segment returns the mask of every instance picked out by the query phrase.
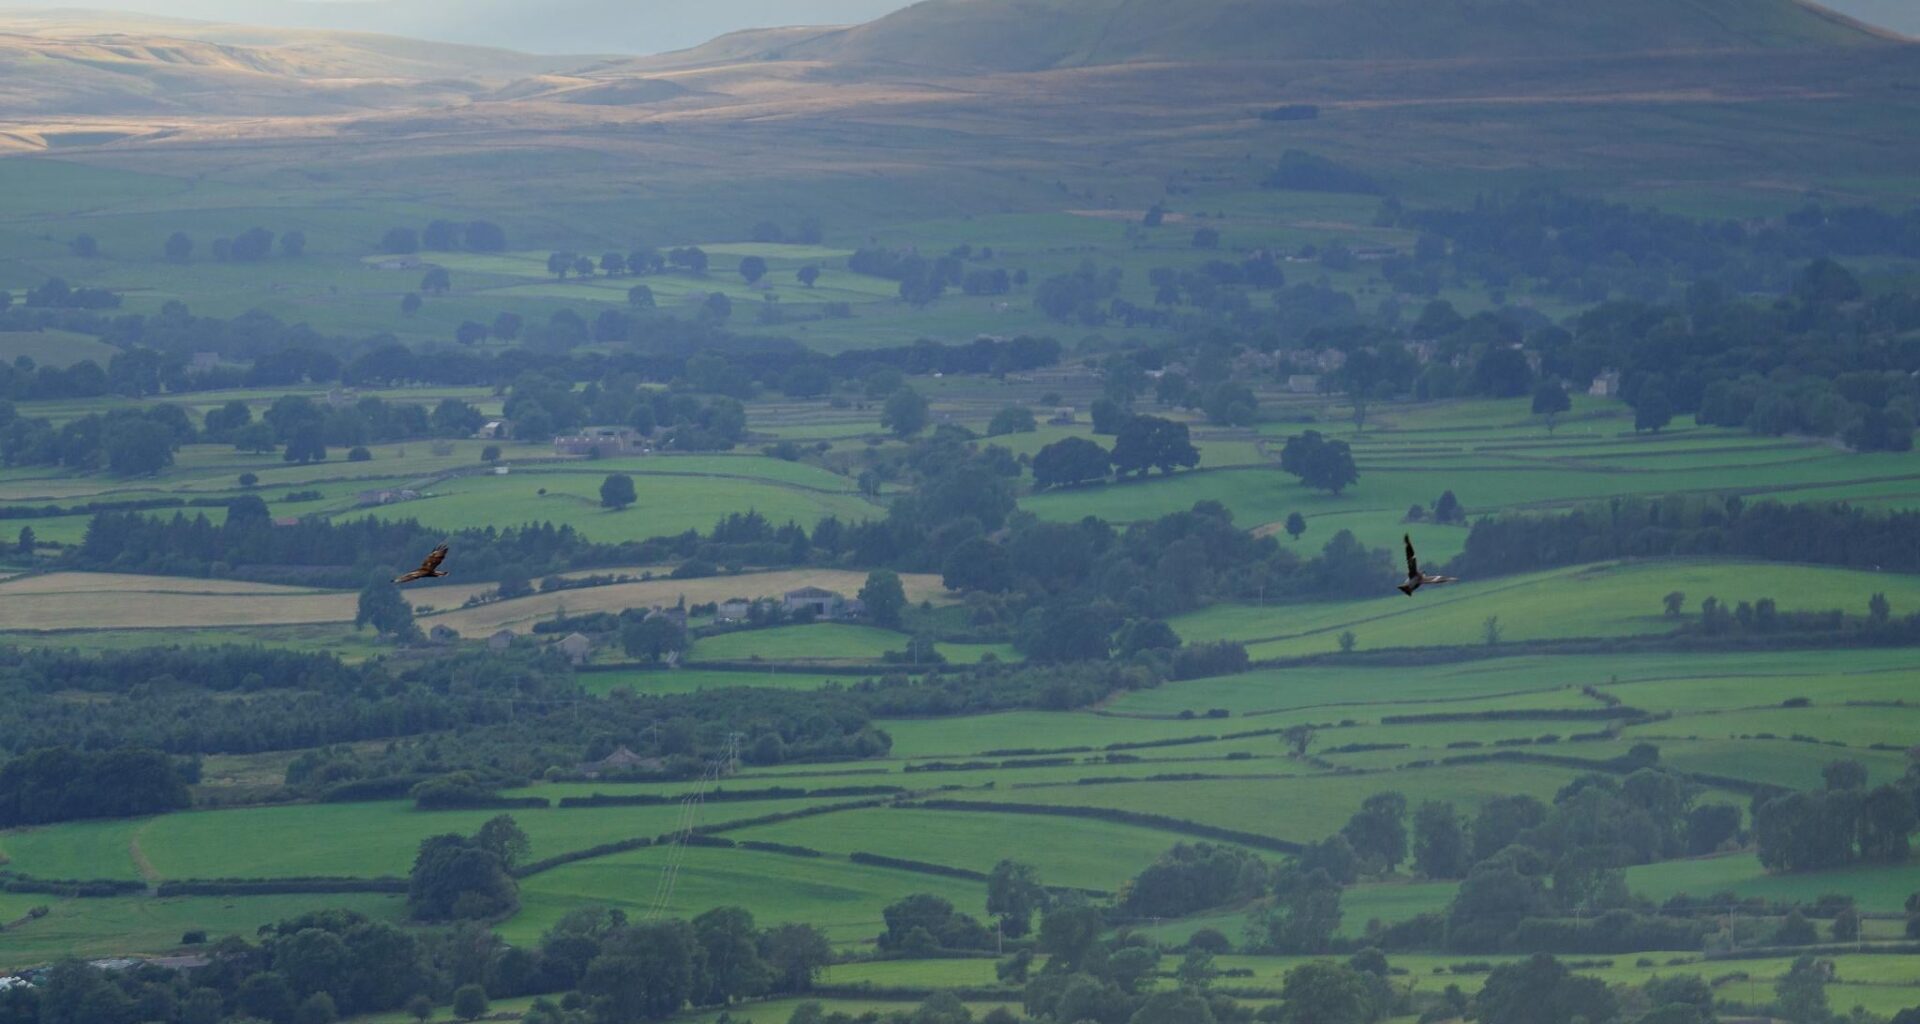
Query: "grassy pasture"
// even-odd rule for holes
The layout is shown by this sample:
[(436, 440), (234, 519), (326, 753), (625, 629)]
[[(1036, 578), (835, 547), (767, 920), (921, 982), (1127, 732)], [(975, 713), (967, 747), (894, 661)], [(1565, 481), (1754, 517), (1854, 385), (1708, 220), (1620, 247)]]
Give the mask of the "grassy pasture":
[[(802, 569), (678, 580), (659, 578), (654, 580), (543, 593), (434, 615), (422, 625), (445, 624), (468, 636), (484, 636), (504, 627), (525, 633), (537, 621), (552, 618), (563, 609), (568, 615), (672, 605), (684, 596), (689, 605), (724, 601), (733, 598), (777, 597), (804, 586), (819, 586), (853, 597), (864, 584), (866, 573), (826, 569)], [(934, 599), (942, 593), (938, 576), (907, 574), (900, 578), (910, 600)], [(731, 634), (701, 642), (698, 647), (743, 637), (757, 637), (775, 630)], [(694, 656), (707, 660), (723, 660), (699, 648)], [(896, 648), (905, 642), (893, 634)]]
[(48, 905), (48, 916), (7, 930), (0, 938), (0, 970), (37, 964), (69, 956), (98, 957), (172, 950), (186, 930), (205, 929), (211, 942), (232, 934), (252, 939), (256, 928), (310, 911), (333, 908), (356, 911), (375, 919), (398, 923), (405, 917), (405, 897), (395, 894), (288, 895), (151, 898), (138, 896), (97, 899), (56, 899), (42, 895), (24, 896), (0, 895), (0, 920), (21, 916), (29, 906)]
[(1852, 895), (1863, 911), (1887, 913), (1900, 912), (1907, 895), (1920, 890), (1920, 861), (1897, 867), (1867, 866), (1828, 871), (1787, 874), (1768, 874), (1750, 852), (1715, 857), (1666, 862), (1626, 869), (1627, 883), (1635, 893), (1659, 901), (1680, 893), (1703, 897), (1729, 890), (1743, 897), (1761, 897), (1769, 900), (1811, 902), (1827, 892)]
[[(70, 823), (0, 836), (15, 871), (43, 877), (139, 877), (132, 846), (136, 843), (156, 879), (211, 878), (271, 878), (320, 875), (364, 877), (405, 876), (421, 838), (445, 832), (471, 833), (497, 811), (419, 812), (403, 801), (355, 804), (287, 805), (179, 813), (135, 821)], [(676, 829), (682, 813), (677, 803), (662, 806), (579, 809), (516, 810), (512, 814), (531, 839), (534, 859), (625, 838), (660, 835)], [(834, 801), (787, 800), (712, 804), (702, 809), (699, 823), (708, 825)]]
[[(880, 911), (889, 903), (913, 893), (934, 893), (975, 911), (984, 899), (984, 886), (930, 875), (853, 864), (837, 857), (805, 858), (752, 851), (695, 847), (686, 849), (666, 915), (690, 918), (716, 906), (738, 905), (750, 908), (761, 926), (791, 921), (812, 923), (822, 928), (837, 945), (860, 943), (885, 930)], [(503, 937), (517, 944), (532, 941), (569, 909), (591, 903), (624, 908), (632, 917), (643, 917), (653, 901), (667, 849), (643, 849), (563, 866), (522, 882), (522, 909), (499, 928)]]
[(903, 649), (906, 639), (901, 633), (876, 627), (825, 623), (805, 626), (791, 626), (726, 634), (696, 641), (691, 656), (692, 661), (742, 661), (766, 658), (785, 661), (842, 662), (874, 660), (886, 651)]
[(1315, 776), (1292, 779), (1214, 780), (1191, 782), (1148, 782), (1110, 786), (1067, 786), (1025, 790), (1016, 793), (959, 793), (952, 798), (1056, 806), (1093, 806), (1171, 815), (1205, 824), (1251, 832), (1299, 842), (1314, 842), (1337, 830), (1370, 794), (1391, 788), (1404, 794), (1412, 806), (1429, 799), (1453, 801), (1465, 811), (1494, 796), (1527, 793), (1546, 801), (1576, 773), (1543, 766), (1531, 766), (1523, 773), (1501, 765), (1466, 765), (1397, 773), (1392, 776)]
[(345, 593), (227, 581), (85, 573), (58, 573), (0, 583), (0, 630), (47, 630), (281, 625), (341, 622), (353, 619), (355, 598)]
[(807, 846), (835, 855), (864, 851), (986, 872), (1002, 859), (1013, 859), (1035, 866), (1045, 883), (1113, 890), (1185, 838), (1151, 829), (1093, 821), (1031, 816), (882, 808), (793, 821), (735, 832), (732, 837)]
[(845, 485), (837, 492), (818, 491), (769, 481), (717, 477), (648, 475), (636, 480), (636, 504), (618, 511), (601, 508), (598, 490), (610, 470), (597, 467), (589, 471), (463, 477), (437, 483), (420, 499), (369, 510), (365, 514), (388, 519), (416, 519), (426, 525), (451, 530), (474, 526), (544, 522), (571, 526), (593, 540), (608, 542), (639, 540), (708, 528), (729, 513), (756, 510), (777, 524), (790, 520), (809, 525), (829, 515), (858, 519), (873, 515), (876, 507)]
[(24, 356), (39, 366), (65, 367), (84, 360), (91, 360), (103, 368), (119, 350), (91, 336), (60, 330), (50, 329), (36, 332), (0, 332), (0, 359), (11, 365)]
[[(1884, 591), (1896, 609), (1920, 606), (1920, 578), (1813, 566), (1768, 565), (1764, 574), (1736, 562), (1662, 560), (1595, 564), (1458, 584), (1411, 601), (1388, 589), (1387, 597), (1275, 608), (1270, 631), (1240, 636), (1255, 659), (1291, 657), (1335, 651), (1338, 632), (1352, 630), (1360, 648), (1481, 645), (1485, 618), (1497, 616), (1504, 641), (1659, 634), (1671, 631), (1678, 623), (1662, 614), (1662, 595), (1677, 590), (1689, 595), (1688, 613), (1706, 596), (1716, 596), (1727, 605), (1774, 596), (1783, 611), (1815, 611), (1839, 608), (1864, 614), (1869, 594)], [(1256, 629), (1259, 622), (1243, 620), (1225, 628)], [(1181, 618), (1171, 624), (1180, 632)]]
[(688, 693), (739, 687), (792, 690), (816, 690), (831, 683), (853, 681), (824, 675), (740, 671), (690, 670), (662, 671), (619, 670), (607, 672), (579, 673), (576, 678), (586, 691), (597, 696), (603, 696), (623, 686), (637, 694), (658, 695)]
[[(1785, 707), (1679, 716), (1669, 720), (1630, 727), (1624, 734), (1632, 738), (1677, 737), (1729, 738), (1752, 737), (1760, 738), (1806, 736), (1828, 743), (1861, 748), (1877, 744), (1896, 750), (1906, 748), (1920, 732), (1920, 705), (1901, 707), (1835, 707), (1816, 704), (1808, 707)], [(1835, 758), (1846, 756), (1850, 752), (1830, 746), (1822, 748)]]

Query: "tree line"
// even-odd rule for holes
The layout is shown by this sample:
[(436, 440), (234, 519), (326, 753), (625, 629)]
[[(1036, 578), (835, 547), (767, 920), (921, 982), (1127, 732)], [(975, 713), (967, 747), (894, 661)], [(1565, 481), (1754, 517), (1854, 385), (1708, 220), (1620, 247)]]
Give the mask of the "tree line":
[(1615, 498), (1559, 513), (1499, 514), (1475, 520), (1462, 555), (1448, 567), (1480, 578), (1619, 558), (1703, 556), (1782, 560), (1906, 573), (1920, 572), (1920, 551), (1910, 542), (1920, 528), (1920, 513), (1898, 510), (1879, 512), (1843, 504), (1785, 503), (1728, 497), (1673, 495), (1651, 498)]

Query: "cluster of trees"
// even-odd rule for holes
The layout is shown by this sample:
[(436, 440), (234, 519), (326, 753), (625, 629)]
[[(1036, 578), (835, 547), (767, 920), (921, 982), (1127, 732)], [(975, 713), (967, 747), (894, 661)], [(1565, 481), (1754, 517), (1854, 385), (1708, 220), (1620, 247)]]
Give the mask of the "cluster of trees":
[(1383, 191), (1378, 182), (1364, 173), (1313, 153), (1291, 148), (1284, 152), (1275, 168), (1263, 179), (1262, 186), (1269, 189), (1345, 193), (1368, 195), (1378, 195)]
[(409, 255), (423, 250), (446, 251), (500, 252), (507, 248), (507, 235), (500, 226), (490, 221), (476, 220), (463, 223), (445, 219), (433, 219), (422, 230), (403, 225), (392, 227), (384, 233), (378, 247), (381, 252), (392, 255)]
[(1191, 441), (1187, 425), (1150, 414), (1126, 416), (1115, 432), (1114, 447), (1110, 452), (1096, 442), (1083, 438), (1069, 438), (1044, 446), (1031, 461), (1036, 489), (1069, 486), (1105, 478), (1109, 475), (1142, 477), (1156, 469), (1165, 474), (1199, 465), (1201, 455)]
[(448, 833), (422, 839), (410, 872), (407, 900), (410, 916), (421, 921), (486, 920), (507, 914), (518, 908), (518, 887), (510, 871), (530, 853), (530, 841), (511, 816), (501, 814), (489, 820), (471, 837)]
[(1920, 514), (1909, 511), (1875, 512), (1846, 505), (1795, 504), (1702, 496), (1675, 495), (1651, 498), (1616, 498), (1556, 514), (1499, 514), (1475, 520), (1462, 555), (1449, 568), (1482, 577), (1628, 557), (1703, 556), (1782, 560), (1911, 573), (1920, 571), (1920, 555), (1908, 541), (1920, 528)]
[(1337, 494), (1358, 481), (1359, 477), (1349, 445), (1345, 442), (1326, 438), (1316, 431), (1308, 430), (1299, 435), (1289, 437), (1283, 448), (1281, 462), (1282, 471), (1299, 478), (1307, 486)]
[(1572, 301), (1600, 301), (1615, 293), (1646, 299), (1662, 298), (1676, 281), (1715, 280), (1736, 291), (1783, 291), (1797, 262), (1829, 256), (1915, 255), (1920, 252), (1914, 225), (1920, 222), (1920, 208), (1897, 215), (1866, 207), (1824, 209), (1814, 204), (1756, 228), (1735, 220), (1706, 220), (1543, 189), (1505, 195), (1481, 196), (1467, 209), (1404, 210), (1392, 200), (1383, 205), (1379, 222), (1413, 228), (1446, 240), (1459, 271), (1499, 290), (1525, 278), (1539, 289)]
[(147, 964), (112, 972), (75, 961), (55, 965), (37, 985), (0, 990), (0, 1018), (16, 1024), (218, 1024), (222, 1021), (257, 1021), (266, 1024), (329, 1024), (344, 1016), (400, 1011), (423, 1021), (444, 1005), (463, 1021), (485, 1017), (493, 1000), (547, 993), (557, 998), (537, 1000), (527, 1019), (568, 1024), (600, 1024), (663, 1019), (687, 1007), (719, 1006), (760, 995), (806, 993), (834, 954), (820, 931), (804, 923), (759, 929), (747, 911), (724, 906), (689, 921), (630, 922), (618, 909), (582, 908), (569, 912), (532, 946), (509, 946), (482, 925), (467, 922), (445, 930), (409, 931), (345, 910), (314, 911), (261, 928), (256, 942), (232, 936), (207, 947), (210, 963), (184, 972)]
[(1576, 318), (1561, 344), (1542, 347), (1544, 357), (1574, 369), (1601, 361), (1622, 371), (1622, 396), (1657, 427), (1667, 415), (1693, 414), (1700, 423), (1745, 428), (1764, 435), (1805, 434), (1839, 437), (1858, 450), (1910, 450), (1916, 417), (1920, 415), (1920, 385), (1912, 376), (1920, 367), (1920, 347), (1910, 336), (1920, 324), (1920, 304), (1910, 294), (1894, 293), (1866, 299), (1859, 283), (1841, 265), (1820, 259), (1798, 272), (1789, 299), (1770, 304), (1742, 301), (1710, 283), (1695, 284), (1677, 304), (1618, 302), (1597, 306)]
[[(1701, 937), (1695, 920), (1662, 918), (1628, 892), (1621, 869), (1659, 860), (1711, 852), (1739, 839), (1741, 815), (1735, 806), (1696, 802), (1695, 786), (1653, 765), (1658, 751), (1643, 745), (1630, 758), (1646, 765), (1623, 777), (1587, 775), (1565, 786), (1549, 805), (1527, 796), (1498, 797), (1483, 804), (1469, 824), (1449, 804), (1428, 802), (1413, 815), (1412, 855), (1415, 869), (1431, 877), (1464, 879), (1445, 915), (1426, 915), (1390, 929), (1396, 940), (1442, 944), (1457, 950), (1487, 952), (1511, 948), (1598, 952), (1669, 947), (1661, 943), (1695, 944)], [(1578, 923), (1561, 919), (1578, 914)]]
[(1755, 802), (1754, 832), (1759, 860), (1770, 870), (1791, 872), (1829, 869), (1858, 863), (1905, 864), (1909, 857), (1911, 836), (1920, 828), (1920, 772), (1910, 773), (1905, 779), (1869, 789), (1866, 768), (1858, 761), (1842, 760), (1826, 765), (1824, 790), (1791, 793)]
[(92, 751), (58, 747), (33, 750), (0, 763), (0, 828), (90, 818), (128, 817), (182, 809), (190, 804), (186, 778), (171, 758), (155, 750), (127, 749)]
[(106, 413), (90, 413), (55, 427), (47, 417), (20, 417), (10, 403), (0, 402), (0, 462), (8, 466), (59, 466), (79, 472), (105, 470), (121, 476), (147, 475), (171, 465), (178, 446), (196, 439), (197, 433), (184, 409), (170, 405), (114, 409)]
[(969, 260), (993, 260), (992, 249), (977, 250), (964, 246), (931, 258), (914, 251), (879, 248), (860, 248), (848, 259), (848, 269), (854, 272), (898, 282), (900, 298), (914, 305), (924, 306), (939, 298), (948, 288), (957, 288), (969, 295), (1000, 295), (1027, 284), (1029, 275), (1023, 268), (1011, 271), (996, 267), (968, 267)]
[[(0, 690), (9, 695), (0, 713), (0, 749), (26, 753), (42, 747), (72, 747), (91, 755), (135, 747), (159, 750), (175, 756), (307, 748), (505, 722), (512, 716), (511, 701), (541, 702), (578, 699), (579, 690), (563, 663), (530, 657), (459, 657), (395, 668), (383, 662), (347, 666), (328, 656), (232, 648), (148, 649), (90, 656), (73, 653), (12, 653), (0, 669)], [(334, 784), (368, 777), (336, 766), (317, 772), (313, 763), (288, 772), (288, 783), (298, 794), (313, 795)], [(425, 756), (391, 773), (395, 776), (453, 770)], [(91, 695), (86, 703), (61, 698), (77, 691)], [(192, 778), (191, 764), (179, 767), (182, 778)]]
[[(210, 255), (218, 262), (261, 262), (274, 254), (276, 237), (275, 232), (256, 226), (236, 236), (214, 238), (209, 247)], [(183, 264), (190, 262), (195, 248), (195, 240), (184, 232), (175, 231), (166, 238), (162, 246), (163, 257), (169, 262)], [(305, 255), (307, 240), (303, 230), (290, 230), (278, 235), (279, 253), (285, 258), (296, 259)]]
[[(105, 289), (83, 287), (75, 289), (60, 277), (50, 277), (38, 287), (26, 291), (22, 297), (22, 304), (26, 309), (81, 310), (97, 310), (118, 308), (121, 304), (121, 296)], [(6, 293), (4, 301), (0, 301), (0, 312), (11, 306), (13, 299), (11, 293)]]

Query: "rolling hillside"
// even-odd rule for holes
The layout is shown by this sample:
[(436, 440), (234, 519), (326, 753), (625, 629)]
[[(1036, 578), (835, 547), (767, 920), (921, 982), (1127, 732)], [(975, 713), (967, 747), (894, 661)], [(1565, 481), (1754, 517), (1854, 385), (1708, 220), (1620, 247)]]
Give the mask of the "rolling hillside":
[(1365, 59), (1384, 60), (1571, 56), (1672, 51), (1816, 48), (1868, 44), (1886, 36), (1832, 11), (1795, 0), (1625, 0), (1601, 5), (1555, 0), (1452, 0), (1424, 4), (1405, 0), (1211, 0), (1177, 5), (1140, 0), (930, 0), (861, 26), (797, 37), (790, 31), (757, 39), (753, 32), (716, 41), (710, 55), (719, 58), (757, 49), (760, 59), (813, 60), (1016, 71), (1153, 61)]
[(370, 34), (278, 29), (121, 14), (62, 11), (0, 11), (0, 107), (11, 116), (298, 116), (463, 102), (519, 78), (581, 66), (588, 58), (540, 58), (512, 52)]

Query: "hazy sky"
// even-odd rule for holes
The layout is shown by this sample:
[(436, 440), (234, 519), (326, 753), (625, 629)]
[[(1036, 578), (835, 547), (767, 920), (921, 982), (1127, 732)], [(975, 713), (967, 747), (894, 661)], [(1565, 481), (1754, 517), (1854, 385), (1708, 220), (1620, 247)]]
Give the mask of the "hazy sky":
[(693, 46), (724, 33), (741, 29), (806, 24), (847, 24), (863, 22), (908, 5), (911, 0), (0, 0), (0, 8), (95, 8), (246, 24), (369, 31), (546, 53), (653, 53)]
[[(868, 20), (908, 5), (909, 0), (0, 0), (0, 7), (98, 7), (202, 19), (277, 26), (360, 30), (545, 53), (651, 53), (688, 47), (737, 29), (803, 24), (849, 24)], [(1833, 9), (1910, 34), (1920, 35), (1920, 0), (1824, 0)]]

